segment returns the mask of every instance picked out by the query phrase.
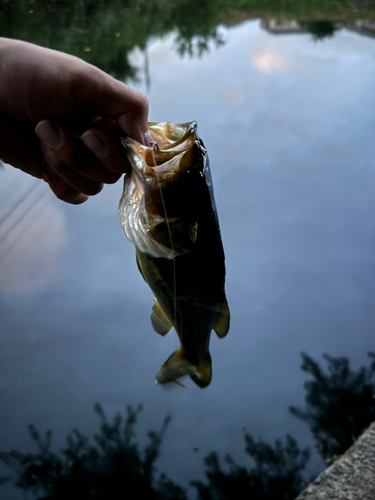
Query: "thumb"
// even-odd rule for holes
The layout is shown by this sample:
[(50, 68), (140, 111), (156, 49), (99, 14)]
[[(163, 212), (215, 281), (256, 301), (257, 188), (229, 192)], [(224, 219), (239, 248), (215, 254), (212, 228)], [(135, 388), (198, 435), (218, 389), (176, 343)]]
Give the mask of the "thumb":
[(147, 140), (148, 128), (148, 101), (146, 96), (108, 75), (97, 68), (90, 66), (90, 70), (86, 70), (80, 73), (75, 80), (73, 90), (76, 100), (81, 108), (91, 115), (96, 115), (106, 118), (114, 118), (118, 120), (118, 124), (125, 133), (142, 144), (146, 144), (145, 135)]

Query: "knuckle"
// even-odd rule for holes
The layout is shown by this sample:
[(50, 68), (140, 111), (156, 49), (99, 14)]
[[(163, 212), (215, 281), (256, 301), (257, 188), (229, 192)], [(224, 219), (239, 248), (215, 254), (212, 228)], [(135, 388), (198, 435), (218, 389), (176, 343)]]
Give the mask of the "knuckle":
[(80, 172), (85, 169), (85, 163), (87, 163), (87, 159), (85, 153), (83, 144), (75, 137), (65, 136), (65, 141), (64, 139), (63, 145), (60, 149), (56, 151), (59, 160), (77, 172)]
[(137, 93), (134, 100), (134, 109), (137, 114), (141, 115), (145, 115), (147, 116), (149, 108), (149, 102), (147, 97), (141, 93)]
[(71, 202), (70, 200), (74, 199), (74, 198), (78, 193), (73, 189), (69, 186), (64, 183), (65, 184), (61, 183), (53, 186), (53, 191), (56, 197), (62, 201), (69, 203)]
[(89, 196), (93, 196), (96, 195), (101, 192), (103, 188), (103, 184), (101, 183), (91, 183), (91, 182), (86, 184), (81, 187), (81, 192)]
[(57, 198), (64, 202), (69, 203), (71, 202), (72, 197), (71, 193), (67, 190), (63, 190), (65, 191), (55, 191), (55, 194)]
[(78, 104), (84, 100), (87, 95), (95, 89), (103, 85), (103, 76), (101, 71), (97, 68), (83, 61), (79, 60), (79, 64), (77, 64), (69, 74), (69, 85), (72, 96)]
[(46, 160), (47, 163), (53, 172), (59, 176), (65, 172), (65, 166), (59, 161), (55, 159), (50, 158), (50, 160)]
[(70, 164), (76, 161), (78, 155), (77, 146), (70, 138), (65, 136), (62, 146), (57, 150), (56, 151), (58, 156), (60, 160), (64, 161), (64, 163), (69, 164)]
[(110, 172), (107, 176), (107, 180), (104, 182), (107, 184), (115, 184), (120, 178), (122, 174), (117, 172)]
[(73, 189), (68, 189), (61, 195), (63, 196), (57, 196), (59, 195), (55, 193), (55, 194), (60, 200), (70, 204), (76, 205), (84, 203), (88, 198), (87, 196)]

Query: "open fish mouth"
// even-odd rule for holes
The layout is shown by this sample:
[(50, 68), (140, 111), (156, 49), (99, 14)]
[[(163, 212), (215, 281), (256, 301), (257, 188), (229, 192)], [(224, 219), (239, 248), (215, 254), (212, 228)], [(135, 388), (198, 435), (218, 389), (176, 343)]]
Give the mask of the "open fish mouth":
[(150, 122), (149, 127), (150, 133), (157, 147), (147, 147), (128, 137), (122, 139), (122, 144), (127, 150), (129, 160), (134, 171), (138, 173), (141, 178), (147, 174), (151, 175), (154, 173), (172, 172), (180, 167), (181, 160), (185, 153), (191, 149), (197, 137), (197, 123), (195, 121), (182, 124), (172, 124), (168, 122)]
[(165, 150), (163, 151), (170, 150), (181, 151), (185, 150), (188, 146), (186, 143), (191, 137), (192, 133), (195, 133), (197, 129), (197, 125), (195, 121), (179, 124), (172, 124), (168, 122), (149, 122), (149, 129), (152, 137), (157, 144), (160, 151)]
[(119, 205), (119, 213), (122, 226), (127, 238), (135, 245), (138, 250), (154, 257), (172, 259), (187, 252), (195, 241), (197, 229), (192, 204), (194, 182), (202, 178), (205, 167), (205, 150), (197, 134), (197, 126), (195, 121), (183, 124), (157, 123), (149, 123), (150, 133), (158, 148), (147, 147), (128, 137), (121, 139), (133, 170), (125, 176), (123, 193)]

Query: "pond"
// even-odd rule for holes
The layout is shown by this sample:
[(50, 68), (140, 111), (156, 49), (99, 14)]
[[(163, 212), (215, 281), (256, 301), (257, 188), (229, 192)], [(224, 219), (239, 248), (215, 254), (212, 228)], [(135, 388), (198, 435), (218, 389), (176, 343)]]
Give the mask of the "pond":
[[(148, 498), (232, 498), (271, 499), (292, 498), (337, 455), (341, 454), (375, 417), (374, 342), (375, 312), (375, 15), (374, 2), (286, 2), (184, 1), (170, 2), (112, 1), (47, 2), (7, 1), (0, 8), (0, 35), (21, 39), (76, 54), (146, 94), (150, 103), (150, 121), (183, 122), (197, 120), (198, 132), (208, 150), (226, 259), (226, 291), (231, 314), (231, 328), (226, 338), (211, 337), (213, 380), (207, 388), (174, 386), (167, 390), (155, 385), (155, 373), (179, 343), (174, 331), (162, 338), (153, 331), (149, 320), (153, 296), (137, 269), (133, 245), (124, 237), (117, 211), (123, 181), (108, 187), (81, 206), (70, 206), (56, 199), (45, 184), (5, 164), (0, 172), (0, 451), (41, 454), (24, 460), (16, 473), (17, 456), (1, 455), (0, 475), (23, 480), (17, 486), (6, 480), (0, 490), (3, 499), (40, 498), (122, 498), (132, 479), (139, 490), (149, 484)], [(102, 456), (94, 466), (82, 448), (63, 456), (67, 436), (74, 428), (90, 439), (99, 432), (100, 418), (93, 409), (99, 402), (110, 423), (117, 411), (126, 416), (126, 407), (144, 404), (133, 429), (140, 454), (104, 427)], [(147, 432), (160, 430), (167, 414), (173, 417), (153, 449), (161, 455), (142, 464), (142, 451), (150, 442)], [(30, 423), (43, 435), (50, 429), (53, 433), (51, 452), (40, 452), (28, 431)], [(115, 460), (122, 454), (135, 460), (131, 468)], [(174, 483), (157, 482), (162, 472)], [(229, 453), (235, 463), (223, 459)]]

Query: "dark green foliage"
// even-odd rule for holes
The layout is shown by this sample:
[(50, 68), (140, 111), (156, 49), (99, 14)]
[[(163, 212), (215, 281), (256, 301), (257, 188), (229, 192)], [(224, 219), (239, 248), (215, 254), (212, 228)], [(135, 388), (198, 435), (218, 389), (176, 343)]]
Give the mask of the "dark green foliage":
[(325, 460), (335, 455), (340, 455), (346, 451), (354, 441), (375, 419), (375, 353), (368, 353), (373, 360), (368, 368), (362, 367), (357, 371), (351, 370), (349, 360), (345, 358), (334, 358), (324, 354), (324, 357), (328, 363), (328, 369), (325, 373), (316, 361), (303, 352), (301, 369), (312, 376), (313, 380), (305, 382), (306, 396), (306, 408), (302, 409), (295, 407), (290, 408), (291, 413), (308, 424), (315, 438), (319, 452)]
[(325, 39), (323, 38), (329, 38), (334, 36), (335, 32), (339, 27), (334, 23), (330, 21), (299, 21), (299, 25), (308, 32), (312, 34), (314, 41)]
[(166, 417), (159, 432), (152, 431), (148, 433), (150, 442), (142, 453), (134, 439), (134, 430), (141, 408), (141, 404), (137, 409), (127, 408), (127, 415), (125, 419), (118, 413), (111, 422), (108, 421), (100, 405), (96, 403), (95, 410), (101, 420), (100, 432), (94, 436), (94, 445), (76, 429), (67, 438), (67, 446), (58, 454), (51, 451), (52, 434), (49, 430), (43, 440), (34, 426), (29, 426), (30, 433), (38, 448), (38, 454), (22, 454), (16, 451), (0, 454), (0, 459), (12, 470), (15, 477), (3, 477), (2, 482), (12, 481), (19, 488), (33, 493), (40, 500), (60, 500), (73, 499), (86, 500), (90, 499), (105, 500), (127, 499), (132, 500), (144, 499), (157, 500), (186, 500), (184, 491), (163, 474), (156, 480), (154, 464), (158, 457), (163, 436), (172, 417)]
[(135, 48), (145, 49), (149, 38), (176, 31), (176, 49), (180, 54), (201, 55), (208, 50), (210, 40), (217, 45), (222, 42), (217, 34), (217, 7), (208, 0), (201, 2), (194, 0), (185, 1), (161, 0), (54, 0), (10, 0), (5, 3), (0, 3), (0, 36), (23, 39), (37, 44), (69, 53), (82, 58), (118, 78), (130, 80), (137, 79), (138, 69), (130, 64), (129, 53)]
[(276, 440), (273, 447), (262, 441), (255, 441), (250, 434), (245, 433), (246, 453), (252, 458), (253, 466), (249, 469), (237, 464), (228, 453), (225, 458), (226, 470), (222, 468), (217, 453), (213, 452), (205, 458), (207, 483), (199, 481), (190, 482), (197, 490), (199, 500), (223, 500), (235, 498), (237, 500), (293, 500), (306, 485), (302, 473), (309, 459), (310, 453), (308, 449), (300, 450), (296, 442), (291, 436), (287, 434), (285, 446), (280, 440)]
[(335, 25), (329, 21), (322, 21), (322, 13), (328, 20), (337, 18), (342, 22), (348, 22), (358, 18), (362, 19), (374, 13), (373, 5), (367, 12), (353, 10), (351, 0), (317, 0), (310, 2), (299, 0), (1, 0), (0, 5), (0, 36), (17, 38), (78, 56), (95, 65), (119, 79), (136, 80), (139, 69), (130, 63), (129, 54), (135, 47), (145, 50), (149, 38), (175, 32), (175, 48), (180, 55), (201, 56), (213, 46), (218, 46), (223, 43), (217, 28), (221, 23), (232, 22), (236, 19), (240, 20), (274, 16), (279, 18), (303, 20), (305, 29), (311, 32), (316, 39), (334, 34)]

